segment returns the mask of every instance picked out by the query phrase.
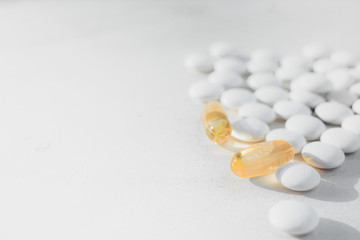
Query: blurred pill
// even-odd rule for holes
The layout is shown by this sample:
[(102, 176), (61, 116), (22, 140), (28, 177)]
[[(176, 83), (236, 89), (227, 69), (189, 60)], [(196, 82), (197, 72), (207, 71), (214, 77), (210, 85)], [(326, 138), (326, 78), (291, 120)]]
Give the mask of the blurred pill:
[(202, 54), (198, 53), (199, 54), (192, 54), (186, 57), (185, 60), (185, 65), (189, 70), (201, 73), (208, 73), (212, 71), (213, 71), (214, 61), (214, 60), (210, 55), (206, 54)]

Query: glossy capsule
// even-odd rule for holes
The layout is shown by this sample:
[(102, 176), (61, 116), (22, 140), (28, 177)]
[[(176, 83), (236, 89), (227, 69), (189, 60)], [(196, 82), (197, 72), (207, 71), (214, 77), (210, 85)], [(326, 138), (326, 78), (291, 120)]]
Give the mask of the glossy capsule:
[(224, 143), (230, 140), (232, 130), (230, 125), (226, 114), (224, 110), (219, 102), (214, 101), (206, 104), (206, 105), (203, 111), (202, 118), (202, 122), (206, 133), (210, 140), (218, 144)]
[(240, 177), (249, 178), (265, 175), (276, 171), (277, 168), (286, 163), (292, 159), (294, 155), (294, 150), (291, 144), (285, 141), (277, 140), (273, 141), (259, 143), (243, 149), (237, 152), (233, 157), (231, 161), (231, 169), (234, 174)]

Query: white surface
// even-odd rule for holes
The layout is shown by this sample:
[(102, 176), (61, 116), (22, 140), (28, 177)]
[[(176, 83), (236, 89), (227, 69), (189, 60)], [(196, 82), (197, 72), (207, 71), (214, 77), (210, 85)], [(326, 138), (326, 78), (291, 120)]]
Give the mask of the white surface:
[[(340, 49), (359, 51), (360, 25), (359, 2), (355, 0), (337, 1), (270, 1), (266, 0), (221, 2), (189, 1), (91, 1), (72, 0), (55, 1), (0, 1), (0, 77), (1, 81), (0, 96), (1, 121), (0, 128), (0, 238), (10, 240), (34, 239), (39, 240), (88, 239), (173, 239), (294, 239), (272, 229), (267, 218), (268, 209), (281, 200), (293, 199), (308, 203), (322, 216), (318, 230), (303, 239), (355, 239), (360, 237), (359, 162), (360, 153), (349, 155), (342, 166), (332, 171), (321, 172), (323, 180), (317, 188), (304, 194), (295, 194), (259, 178), (250, 180), (237, 178), (230, 172), (229, 163), (233, 153), (213, 144), (206, 138), (200, 123), (201, 106), (190, 101), (187, 94), (189, 85), (202, 76), (188, 74), (183, 65), (183, 59), (188, 53), (202, 51), (213, 42), (227, 40), (237, 42), (246, 52), (259, 47), (271, 48), (286, 53), (294, 52), (307, 42), (323, 42)], [(41, 153), (32, 147), (40, 139), (49, 139), (41, 142)]]

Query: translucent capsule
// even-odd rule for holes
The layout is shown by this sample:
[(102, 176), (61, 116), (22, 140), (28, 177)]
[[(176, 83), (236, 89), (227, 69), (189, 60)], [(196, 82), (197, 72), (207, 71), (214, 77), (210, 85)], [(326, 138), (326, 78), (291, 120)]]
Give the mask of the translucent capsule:
[(226, 142), (230, 140), (231, 134), (232, 129), (230, 125), (226, 114), (224, 110), (219, 102), (214, 101), (212, 102), (207, 103), (203, 111), (202, 118), (202, 122), (205, 129), (206, 133), (210, 139), (211, 140), (218, 144), (221, 144)]
[(278, 167), (286, 163), (292, 159), (294, 155), (294, 150), (291, 144), (285, 141), (278, 140), (272, 141), (259, 143), (243, 149), (237, 152), (233, 157), (231, 161), (231, 169), (234, 174), (240, 177), (248, 178), (260, 176), (268, 174), (276, 171)]

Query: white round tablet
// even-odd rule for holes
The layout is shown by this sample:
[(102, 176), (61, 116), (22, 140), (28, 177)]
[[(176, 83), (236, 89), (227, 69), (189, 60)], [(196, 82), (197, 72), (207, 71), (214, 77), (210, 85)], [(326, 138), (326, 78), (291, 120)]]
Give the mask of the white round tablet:
[(315, 108), (315, 112), (320, 119), (327, 123), (336, 125), (340, 125), (343, 120), (348, 116), (353, 115), (353, 113), (351, 109), (345, 105), (338, 102), (325, 102), (320, 104)]
[(285, 187), (292, 190), (297, 191), (308, 191), (314, 188), (319, 185), (320, 181), (320, 174), (312, 167), (305, 163), (299, 162), (291, 162), (283, 165), (277, 169), (276, 173), (276, 177), (281, 184)]
[(255, 95), (258, 100), (262, 102), (267, 104), (272, 105), (281, 100), (287, 99), (288, 97), (288, 91), (281, 87), (277, 86), (266, 86), (260, 88), (255, 91)]
[(212, 56), (217, 58), (232, 57), (239, 57), (241, 56), (239, 48), (235, 45), (231, 43), (223, 42), (218, 42), (211, 45), (209, 51)]
[(326, 93), (332, 90), (332, 86), (331, 82), (326, 79), (323, 75), (314, 73), (305, 73), (294, 79), (291, 83), (291, 90), (306, 90), (322, 94), (322, 93)]
[(250, 60), (246, 65), (247, 69), (250, 73), (263, 72), (273, 72), (276, 70), (277, 66), (277, 65), (275, 62), (266, 60), (257, 60), (253, 59), (255, 60)]
[(303, 55), (307, 58), (313, 60), (326, 57), (330, 55), (330, 49), (326, 46), (318, 44), (310, 44), (305, 46), (304, 46), (302, 50)]
[(214, 64), (214, 69), (218, 72), (224, 71), (228, 72), (231, 71), (235, 72), (239, 74), (243, 74), (246, 73), (246, 69), (245, 65), (243, 61), (235, 58), (221, 58), (223, 59), (218, 59)]
[(223, 106), (227, 108), (239, 108), (242, 104), (250, 102), (255, 102), (256, 100), (255, 96), (254, 95), (250, 90), (242, 88), (232, 88), (234, 89), (230, 89), (223, 92), (220, 98), (220, 101)]
[(199, 81), (192, 84), (189, 89), (189, 94), (193, 99), (205, 102), (219, 99), (220, 96), (224, 89), (221, 85), (209, 82), (210, 81), (202, 80), (204, 81)]
[(232, 134), (234, 137), (240, 140), (248, 142), (258, 142), (263, 140), (270, 129), (268, 125), (263, 121), (259, 119), (252, 117), (248, 117), (235, 121), (232, 125), (233, 129)]
[(226, 88), (237, 87), (242, 87), (246, 86), (246, 82), (245, 81), (240, 75), (235, 72), (231, 71), (214, 71), (209, 75), (208, 79), (210, 82), (218, 84), (222, 86), (226, 89)]
[(214, 63), (214, 59), (210, 56), (211, 55), (198, 53), (199, 54), (192, 54), (186, 57), (185, 60), (185, 66), (190, 70), (197, 72), (204, 73), (208, 73), (212, 71), (213, 71)]
[(349, 69), (339, 68), (341, 69), (336, 69), (331, 71), (326, 74), (326, 78), (332, 83), (332, 86), (333, 90), (346, 90), (355, 82), (355, 78), (352, 75), (351, 71)]
[(307, 70), (307, 69), (303, 67), (293, 66), (289, 66), (285, 67), (281, 67), (277, 69), (275, 73), (276, 77), (280, 83), (288, 82), (293, 80), (295, 78), (308, 71)]
[(315, 93), (310, 92), (310, 91), (303, 90), (299, 89), (301, 90), (294, 90), (290, 91), (289, 96), (290, 99), (294, 101), (300, 102), (312, 108), (314, 108), (319, 104), (323, 102), (325, 102), (325, 100), (322, 96)]
[(280, 61), (282, 67), (287, 68), (287, 67), (292, 68), (300, 68), (307, 69), (310, 67), (311, 63), (311, 61), (303, 56), (299, 55), (289, 55), (282, 57)]
[(358, 135), (360, 135), (360, 115), (352, 115), (354, 116), (349, 116), (344, 119), (341, 125), (341, 127), (345, 129), (353, 132)]
[(338, 51), (336, 51), (331, 54), (330, 59), (337, 65), (343, 67), (349, 67), (354, 65), (357, 59), (355, 54), (354, 53), (342, 50)]
[(351, 106), (356, 99), (358, 98), (357, 95), (346, 90), (332, 90), (334, 91), (330, 91), (326, 96), (326, 99), (329, 101), (335, 101), (343, 104), (347, 106)]
[(345, 159), (345, 155), (343, 151), (338, 147), (334, 145), (316, 141), (317, 142), (312, 142), (306, 145), (305, 146), (302, 151), (302, 155), (305, 161), (309, 164), (315, 167), (323, 169), (330, 169), (335, 168), (339, 166), (343, 163)]
[(303, 147), (306, 143), (306, 139), (303, 136), (296, 132), (283, 128), (279, 128), (277, 129), (271, 130), (266, 136), (266, 141), (283, 140), (288, 142), (293, 146), (295, 154), (300, 152)]
[(280, 202), (276, 204), (270, 209), (268, 217), (270, 222), (273, 227), (277, 229), (293, 235), (302, 235), (307, 234), (314, 230), (317, 226), (319, 222), (319, 218), (315, 210), (310, 206), (301, 202), (292, 200), (286, 200)]
[(258, 72), (260, 73), (255, 73), (250, 75), (247, 80), (247, 84), (251, 89), (255, 90), (262, 87), (272, 85), (279, 85), (278, 82), (273, 73), (267, 72)]
[(305, 137), (306, 140), (315, 140), (319, 138), (322, 132), (326, 129), (325, 125), (322, 121), (315, 117), (307, 115), (297, 115), (288, 119), (285, 124), (285, 128), (292, 131), (296, 132)]
[(358, 82), (354, 84), (349, 88), (349, 92), (355, 94), (359, 97), (360, 97), (360, 82)]
[(240, 107), (238, 113), (239, 116), (244, 117), (254, 117), (259, 119), (267, 123), (273, 122), (276, 118), (276, 115), (272, 108), (271, 108), (265, 104), (259, 103), (246, 103)]
[(350, 153), (358, 151), (360, 148), (360, 136), (348, 130), (341, 128), (330, 128), (323, 132), (321, 136), (320, 141), (325, 143), (332, 144), (338, 147), (345, 153)]
[(323, 59), (316, 60), (313, 64), (313, 69), (315, 73), (324, 74), (337, 68), (339, 67), (332, 61), (328, 58), (321, 58)]
[(355, 101), (352, 106), (352, 109), (355, 113), (360, 114), (360, 99), (359, 99)]
[(311, 109), (306, 105), (300, 102), (298, 102), (290, 100), (283, 100), (276, 102), (273, 107), (274, 110), (281, 118), (286, 119), (290, 118), (290, 117), (301, 114), (307, 115), (311, 115)]

